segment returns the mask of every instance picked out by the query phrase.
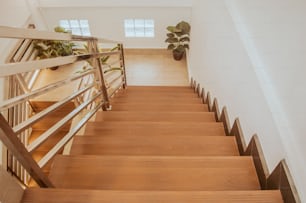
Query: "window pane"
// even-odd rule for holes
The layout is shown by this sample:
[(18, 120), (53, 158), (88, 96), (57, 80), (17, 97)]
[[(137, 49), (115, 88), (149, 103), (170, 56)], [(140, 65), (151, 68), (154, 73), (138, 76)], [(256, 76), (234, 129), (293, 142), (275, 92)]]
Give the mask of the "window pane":
[(60, 23), (59, 23), (61, 27), (66, 28), (64, 29), (69, 29), (70, 28), (68, 20), (60, 20)]
[(80, 28), (72, 28), (72, 34), (77, 35), (82, 35)]
[(145, 30), (145, 36), (148, 37), (154, 37), (154, 28), (155, 27), (151, 28), (146, 27)]
[(126, 28), (125, 31), (125, 36), (128, 37), (135, 37), (135, 32), (133, 27), (131, 28)]
[(78, 20), (70, 20), (70, 24), (71, 28), (79, 28), (80, 27), (79, 24)]
[(81, 29), (83, 37), (84, 36), (90, 36), (91, 34), (88, 26), (87, 28), (82, 27)]
[(145, 20), (145, 25), (146, 29), (148, 27), (154, 28), (154, 20)]
[(135, 19), (135, 28), (140, 28), (140, 27), (144, 28), (145, 23), (144, 19)]
[(126, 19), (124, 23), (125, 23), (125, 28), (130, 27), (134, 27), (134, 20), (132, 19)]
[(124, 22), (125, 36), (128, 37), (154, 37), (154, 20), (150, 19), (125, 19)]
[(143, 37), (144, 35), (144, 28), (142, 27), (138, 28), (135, 28), (135, 36), (138, 37)]
[(89, 25), (88, 20), (80, 20), (80, 27), (85, 28), (89, 28)]

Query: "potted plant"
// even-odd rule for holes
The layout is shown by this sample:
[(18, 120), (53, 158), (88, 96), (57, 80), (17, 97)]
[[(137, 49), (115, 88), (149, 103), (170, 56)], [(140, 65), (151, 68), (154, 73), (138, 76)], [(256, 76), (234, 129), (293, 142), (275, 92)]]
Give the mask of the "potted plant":
[[(34, 44), (34, 49), (38, 50), (37, 51), (37, 59), (41, 59), (52, 58), (62, 56), (68, 56), (73, 54), (73, 49), (74, 43), (72, 43), (68, 41), (50, 40), (36, 40), (32, 43)], [(60, 27), (55, 27), (54, 30), (56, 32), (65, 33), (69, 33), (69, 31), (66, 31), (64, 28)], [(55, 70), (59, 67), (53, 67), (52, 70)]]
[(167, 40), (166, 38), (165, 42), (169, 43), (168, 48), (168, 50), (172, 50), (174, 59), (177, 60), (181, 60), (186, 52), (186, 49), (189, 49), (190, 35), (190, 30), (191, 28), (188, 22), (182, 21), (175, 26), (168, 26), (167, 29), (168, 31), (167, 36)]

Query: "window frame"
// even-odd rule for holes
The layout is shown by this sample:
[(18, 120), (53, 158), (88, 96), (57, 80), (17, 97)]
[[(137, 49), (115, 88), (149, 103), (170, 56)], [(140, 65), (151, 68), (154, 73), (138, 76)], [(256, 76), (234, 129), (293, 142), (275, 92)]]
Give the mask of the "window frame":
[(91, 36), (90, 26), (89, 25), (89, 21), (86, 19), (61, 19), (63, 20), (59, 20), (59, 25), (69, 31), (74, 35), (87, 36)]
[(155, 36), (155, 23), (154, 19), (135, 18), (129, 18), (124, 20), (124, 33), (126, 38), (154, 38)]

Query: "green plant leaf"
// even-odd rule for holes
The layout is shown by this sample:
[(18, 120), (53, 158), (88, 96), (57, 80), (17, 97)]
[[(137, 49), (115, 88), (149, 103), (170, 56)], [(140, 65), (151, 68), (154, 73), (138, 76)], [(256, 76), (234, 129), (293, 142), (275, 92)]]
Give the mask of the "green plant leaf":
[(122, 71), (122, 68), (120, 67), (113, 67), (111, 68), (110, 68), (104, 71), (104, 73), (106, 73), (114, 71)]
[(180, 30), (185, 34), (189, 34), (191, 29), (191, 27), (188, 22), (182, 21), (180, 22), (176, 25), (176, 28)]
[(175, 37), (175, 34), (171, 33), (167, 33), (167, 37), (171, 38)]
[(178, 39), (176, 38), (168, 38), (168, 40), (167, 38), (165, 42), (170, 43), (177, 43), (178, 41)]
[(189, 49), (189, 44), (185, 44), (183, 45), (185, 49)]
[(189, 42), (190, 40), (190, 38), (186, 36), (186, 37), (179, 38), (181, 39), (178, 41), (183, 42)]
[(178, 48), (177, 46), (175, 50), (179, 52), (185, 52), (185, 50), (184, 45), (179, 45)]
[(169, 44), (167, 48), (168, 50), (172, 50), (175, 49), (176, 46), (173, 44)]
[(168, 25), (167, 30), (172, 33), (180, 32), (182, 31), (174, 26), (169, 26)]

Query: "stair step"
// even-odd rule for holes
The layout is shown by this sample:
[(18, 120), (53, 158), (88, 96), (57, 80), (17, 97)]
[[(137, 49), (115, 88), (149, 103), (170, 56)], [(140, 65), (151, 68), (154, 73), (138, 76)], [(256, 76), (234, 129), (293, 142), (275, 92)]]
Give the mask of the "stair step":
[(194, 90), (195, 89), (193, 89), (189, 87), (182, 87), (184, 86), (178, 87), (167, 87), (149, 86), (144, 87), (134, 86), (130, 86), (126, 89), (122, 89), (119, 91), (117, 92), (122, 93), (159, 93), (191, 93), (196, 94)]
[(279, 190), (266, 190), (236, 191), (199, 191), (195, 192), (185, 191), (120, 191), (86, 190), (58, 189), (29, 188), (25, 190), (21, 203), (31, 203), (35, 202), (54, 203), (54, 202), (61, 203), (82, 203), (86, 202), (95, 203), (164, 203), (204, 203), (279, 203), (283, 201)]
[(112, 110), (115, 111), (166, 111), (187, 112), (185, 111), (192, 112), (208, 112), (208, 105), (206, 104), (187, 104), (159, 103), (147, 104), (149, 103), (127, 103), (123, 104), (118, 104), (112, 105)]
[[(65, 136), (68, 132), (69, 131), (59, 131), (54, 135), (50, 137), (42, 144), (35, 150), (39, 151), (42, 151), (49, 150)], [(34, 131), (33, 131), (31, 135), (29, 140), (29, 144), (30, 144), (36, 139), (43, 133), (46, 131), (42, 131), (36, 130)]]
[(259, 190), (260, 188), (253, 162), (252, 157), (227, 156), (223, 157), (219, 156), (191, 157), (170, 157), (128, 156), (91, 156), (87, 155), (69, 156), (62, 156), (58, 155), (55, 159), (50, 174), (50, 178), (56, 188), (84, 189), (131, 190), (182, 191), (201, 191), (205, 190), (209, 191), (218, 190)]
[(105, 136), (101, 135), (97, 136), (76, 136), (74, 139), (70, 154), (73, 155), (138, 155), (161, 156), (231, 156), (240, 155), (236, 144), (235, 137), (223, 136), (191, 136), (187, 135), (183, 136), (166, 136), (162, 135), (148, 136), (141, 134), (136, 135), (122, 136)]
[(169, 92), (167, 91), (174, 92), (194, 92), (194, 90), (189, 86), (128, 86), (128, 88), (122, 91), (126, 91), (130, 92), (134, 91), (135, 93), (136, 91), (140, 92), (145, 91), (149, 91), (154, 92), (152, 91), (159, 92)]
[[(222, 123), (212, 122), (185, 122), (184, 124), (180, 123), (168, 122), (133, 122), (125, 121), (121, 122), (103, 121), (99, 122), (98, 121), (94, 122), (88, 122), (86, 126), (85, 135), (96, 135), (113, 136), (120, 135), (124, 136), (127, 135), (142, 134), (148, 136), (160, 135), (167, 136), (182, 135), (205, 136), (225, 136), (224, 128)], [(154, 130), (147, 130), (152, 129)]]
[(116, 97), (137, 98), (147, 97), (154, 98), (170, 98), (168, 99), (175, 98), (199, 98), (198, 95), (193, 92), (130, 92), (126, 91), (128, 92), (118, 92), (115, 97), (116, 99)]
[(96, 121), (160, 121), (181, 122), (189, 122), (187, 121), (196, 122), (213, 122), (215, 121), (215, 117), (214, 113), (210, 112), (156, 112), (136, 112), (122, 111), (118, 112), (114, 111), (108, 111), (106, 112), (98, 112), (96, 116)]
[[(56, 103), (57, 102), (51, 101), (31, 101), (31, 104), (35, 111), (38, 112), (45, 109), (50, 106)], [(59, 109), (62, 112), (70, 112), (72, 108), (73, 109), (75, 108), (75, 104), (72, 102), (68, 102), (68, 103), (64, 105), (64, 106)]]
[[(56, 115), (51, 115), (48, 117), (46, 117), (41, 120), (33, 125), (32, 128), (35, 130), (41, 131), (42, 130), (46, 130), (50, 128), (50, 127), (54, 125), (58, 122), (65, 117), (65, 114), (61, 114), (63, 115), (54, 116)], [(71, 122), (70, 120), (62, 129), (60, 130), (69, 131)]]
[(142, 96), (135, 97), (119, 96), (115, 95), (117, 96), (111, 99), (111, 104), (116, 105), (114, 104), (129, 103), (145, 103), (149, 104), (156, 103), (160, 103), (167, 104), (165, 103), (180, 104), (202, 104), (202, 100), (199, 98), (192, 98), (186, 97), (188, 98), (176, 97), (171, 97), (173, 98), (165, 97), (151, 97), (153, 96), (141, 97)]

